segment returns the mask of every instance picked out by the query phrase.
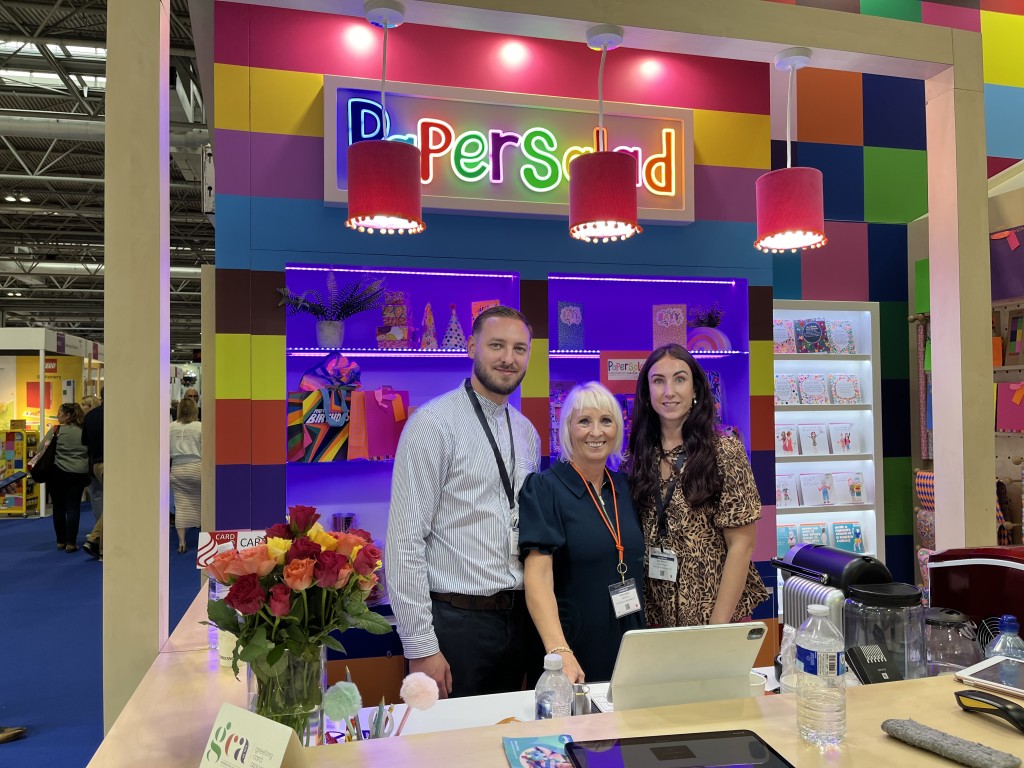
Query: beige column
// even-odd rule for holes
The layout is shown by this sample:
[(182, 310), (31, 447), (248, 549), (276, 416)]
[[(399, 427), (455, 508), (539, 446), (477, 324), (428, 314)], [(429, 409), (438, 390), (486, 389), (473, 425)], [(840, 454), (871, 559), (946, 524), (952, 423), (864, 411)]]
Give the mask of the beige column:
[(105, 162), (105, 336), (106, 384), (111, 384), (105, 399), (105, 503), (103, 603), (103, 683), (105, 731), (109, 729), (156, 656), (168, 633), (168, 570), (169, 249), (169, 209), (168, 86), (169, 22), (167, 0), (109, 0)]
[(991, 297), (981, 42), (980, 35), (951, 29), (955, 67), (926, 81), (929, 211), (930, 303), (931, 307), (936, 519), (936, 548), (995, 544), (995, 464), (993, 442), (992, 366), (990, 348)]

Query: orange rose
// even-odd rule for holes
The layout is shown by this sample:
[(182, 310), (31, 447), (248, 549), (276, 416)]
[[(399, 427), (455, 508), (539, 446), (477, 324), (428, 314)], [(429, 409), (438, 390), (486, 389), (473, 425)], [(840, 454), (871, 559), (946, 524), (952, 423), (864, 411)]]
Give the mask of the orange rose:
[(211, 563), (206, 566), (205, 571), (209, 577), (222, 584), (229, 585), (232, 579), (227, 567), (233, 562), (238, 559), (237, 552), (233, 549), (216, 554)]
[(299, 592), (306, 590), (313, 583), (315, 560), (306, 558), (296, 559), (284, 567), (283, 576), (284, 583), (293, 590)]
[(353, 559), (353, 549), (363, 546), (366, 542), (361, 538), (352, 534), (337, 532), (329, 532), (338, 542), (337, 551), (351, 560)]
[(237, 553), (238, 558), (227, 565), (226, 572), (231, 575), (240, 576), (252, 573), (260, 577), (266, 576), (276, 567), (277, 563), (270, 555), (266, 543), (242, 550)]
[(343, 589), (347, 584), (354, 571), (350, 566), (346, 565), (340, 569), (338, 579), (334, 586), (335, 589)]

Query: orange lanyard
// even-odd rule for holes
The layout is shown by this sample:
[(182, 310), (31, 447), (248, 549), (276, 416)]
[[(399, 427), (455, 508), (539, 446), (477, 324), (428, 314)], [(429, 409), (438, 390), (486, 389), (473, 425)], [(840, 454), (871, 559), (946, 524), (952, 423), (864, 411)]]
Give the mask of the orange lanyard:
[(613, 529), (604, 507), (603, 500), (599, 502), (590, 484), (575, 465), (571, 464), (583, 482), (602, 520), (608, 529), (613, 539), (618, 555), (619, 563), (616, 570), (624, 584), (627, 567), (624, 562), (624, 548), (622, 544), (621, 528), (619, 520), (619, 511), (614, 483), (606, 467), (604, 471), (611, 487), (615, 516), (615, 528)]

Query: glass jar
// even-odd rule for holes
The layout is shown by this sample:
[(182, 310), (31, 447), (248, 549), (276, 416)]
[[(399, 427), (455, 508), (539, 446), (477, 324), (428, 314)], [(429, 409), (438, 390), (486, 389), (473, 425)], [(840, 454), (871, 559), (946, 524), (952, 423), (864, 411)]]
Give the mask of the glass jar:
[(906, 680), (927, 677), (927, 656), (924, 637), (924, 610), (921, 590), (913, 585), (898, 583), (866, 584), (850, 586), (844, 612), (845, 647), (877, 645), (894, 663)]
[(925, 610), (925, 632), (929, 677), (953, 673), (982, 660), (982, 651), (977, 639), (976, 627), (964, 613), (950, 609), (934, 607)]

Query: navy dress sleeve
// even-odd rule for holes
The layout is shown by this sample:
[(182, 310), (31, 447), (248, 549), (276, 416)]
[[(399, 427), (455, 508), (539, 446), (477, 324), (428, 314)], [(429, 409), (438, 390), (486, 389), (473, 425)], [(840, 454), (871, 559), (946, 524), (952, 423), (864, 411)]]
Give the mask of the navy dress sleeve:
[(528, 476), (521, 490), (519, 498), (519, 532), (520, 557), (523, 561), (531, 550), (552, 556), (565, 546), (566, 536), (561, 516), (557, 513), (551, 474), (546, 470), (541, 473), (534, 473)]

